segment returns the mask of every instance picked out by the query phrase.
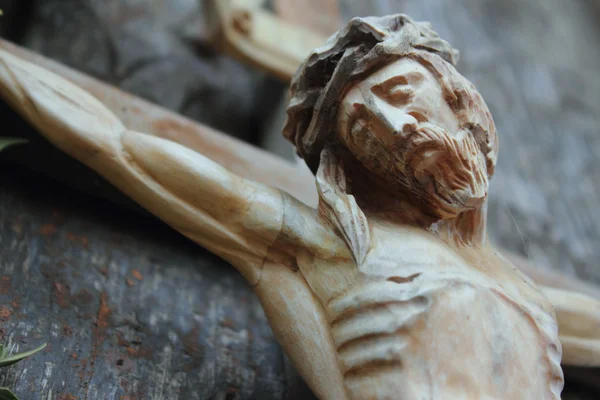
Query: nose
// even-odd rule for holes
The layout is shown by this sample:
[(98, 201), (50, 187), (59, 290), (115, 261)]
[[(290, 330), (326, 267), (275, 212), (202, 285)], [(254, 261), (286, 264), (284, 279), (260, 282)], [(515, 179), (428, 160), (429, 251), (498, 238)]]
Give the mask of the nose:
[(409, 114), (399, 113), (400, 115), (396, 116), (395, 120), (393, 124), (394, 128), (393, 130), (395, 135), (401, 135), (403, 136), (408, 135), (414, 132), (418, 129), (418, 122), (416, 118)]

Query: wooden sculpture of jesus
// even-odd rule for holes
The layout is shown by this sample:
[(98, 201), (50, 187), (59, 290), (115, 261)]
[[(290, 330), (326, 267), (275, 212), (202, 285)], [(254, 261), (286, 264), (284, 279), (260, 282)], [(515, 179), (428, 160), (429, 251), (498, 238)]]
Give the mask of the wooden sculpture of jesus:
[(493, 249), (486, 240), (486, 197), (497, 158), (498, 140), (490, 112), (475, 87), (454, 69), (458, 53), (424, 23), (415, 22), (403, 14), (379, 18), (356, 18), (308, 57), (293, 79), (284, 133), (315, 174), (319, 197), (318, 209), (309, 208), (280, 190), (240, 178), (201, 155), (173, 142), (129, 130), (96, 99), (70, 83), (4, 52), (0, 54), (1, 95), (56, 146), (103, 175), (118, 188), (181, 233), (233, 264), (255, 289), (278, 340), (315, 394), (323, 399), (559, 399), (563, 384), (561, 350), (553, 308), (532, 282)]

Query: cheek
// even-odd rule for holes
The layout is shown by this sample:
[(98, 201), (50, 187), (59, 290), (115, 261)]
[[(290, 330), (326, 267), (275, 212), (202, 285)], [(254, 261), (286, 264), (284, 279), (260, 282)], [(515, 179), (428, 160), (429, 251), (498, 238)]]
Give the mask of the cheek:
[(337, 133), (340, 137), (344, 139), (349, 136), (352, 136), (353, 125), (355, 125), (354, 120), (356, 114), (354, 108), (354, 102), (346, 98), (345, 100), (341, 102), (338, 113), (337, 124)]
[(416, 96), (410, 108), (412, 111), (416, 111), (422, 114), (428, 122), (440, 126), (452, 134), (456, 133), (459, 130), (460, 126), (458, 119), (450, 107), (444, 99), (440, 89), (440, 91), (425, 93), (420, 96)]
[(454, 113), (448, 105), (444, 101), (441, 113), (441, 119), (440, 123), (447, 128), (448, 131), (454, 133), (459, 132), (460, 126), (458, 119)]
[(358, 121), (353, 123), (349, 130), (349, 133), (344, 140), (344, 144), (362, 165), (370, 171), (380, 176), (387, 178), (398, 173), (398, 161), (388, 147), (377, 138), (373, 134), (370, 130), (363, 126)]

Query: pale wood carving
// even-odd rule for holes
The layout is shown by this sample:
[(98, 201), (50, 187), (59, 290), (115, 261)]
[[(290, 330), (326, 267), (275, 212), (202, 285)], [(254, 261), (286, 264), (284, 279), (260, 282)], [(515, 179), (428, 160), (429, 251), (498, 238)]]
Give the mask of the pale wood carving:
[[(561, 349), (553, 307), (536, 285), (486, 242), (486, 194), (496, 161), (498, 144), (492, 117), (476, 89), (453, 68), (458, 54), (426, 25), (397, 14), (391, 17), (355, 19), (307, 58), (293, 79), (285, 133), (314, 172), (319, 200), (316, 210), (278, 189), (237, 176), (202, 155), (179, 144), (131, 130), (94, 97), (64, 79), (0, 49), (0, 96), (19, 112), (56, 146), (102, 174), (121, 190), (183, 234), (232, 263), (257, 291), (276, 336), (310, 387), (322, 399), (402, 398), (407, 399), (433, 398), (558, 399), (562, 388)], [(588, 297), (553, 289), (543, 289), (557, 307), (569, 362), (590, 365), (598, 362), (598, 302)]]
[[(42, 56), (0, 39), (0, 48), (24, 60), (47, 69), (79, 86), (99, 100), (130, 129), (170, 140), (195, 151), (203, 155), (241, 177), (281, 189), (311, 207), (316, 207), (318, 203), (318, 195), (314, 182), (314, 176), (305, 165), (294, 165), (267, 152), (158, 106)], [(565, 289), (569, 291), (587, 295), (600, 301), (600, 287), (552, 270), (542, 265), (533, 265), (526, 259), (519, 255), (503, 249), (498, 250), (539, 285)]]
[[(308, 0), (303, 2), (299, 2), (292, 0), (273, 0), (273, 8), (275, 12), (283, 21), (288, 22), (293, 25), (304, 27), (315, 34), (323, 35), (322, 43), (325, 43), (327, 37), (334, 33), (341, 27), (343, 22), (341, 16), (339, 0)], [(307, 49), (305, 55), (309, 53), (313, 49)], [(284, 43), (280, 43), (284, 46)]]
[[(229, 54), (249, 64), (260, 68), (285, 81), (289, 81), (300, 62), (311, 49), (323, 44), (326, 37), (300, 26), (293, 25), (262, 8), (264, 1), (258, 0), (208, 0), (206, 3), (208, 12), (206, 20), (208, 27), (210, 40), (218, 47)], [(283, 47), (280, 43), (287, 43)]]

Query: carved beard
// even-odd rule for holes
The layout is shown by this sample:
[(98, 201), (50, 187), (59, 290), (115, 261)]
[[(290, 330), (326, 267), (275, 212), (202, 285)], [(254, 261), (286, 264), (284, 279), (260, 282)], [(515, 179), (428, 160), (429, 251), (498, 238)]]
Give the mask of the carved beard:
[(484, 201), (488, 187), (488, 179), (485, 159), (471, 132), (463, 129), (453, 136), (440, 126), (429, 123), (422, 123), (417, 130), (406, 139), (399, 157), (400, 163), (399, 167), (405, 169), (405, 175), (413, 177), (409, 180), (410, 189), (417, 189), (418, 193), (423, 190), (436, 200), (434, 205), (439, 208), (438, 212), (446, 217), (453, 216), (462, 211), (479, 207)]
[(393, 136), (394, 144), (385, 143), (364, 125), (354, 124), (351, 134), (346, 138), (349, 149), (365, 168), (395, 187), (400, 187), (409, 192), (409, 196), (416, 196), (420, 201), (420, 206), (428, 214), (444, 218), (452, 218), (465, 211), (479, 207), (484, 201), (488, 186), (488, 179), (485, 159), (471, 132), (465, 129), (452, 136), (443, 127), (423, 121), (417, 130), (407, 135)]

